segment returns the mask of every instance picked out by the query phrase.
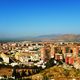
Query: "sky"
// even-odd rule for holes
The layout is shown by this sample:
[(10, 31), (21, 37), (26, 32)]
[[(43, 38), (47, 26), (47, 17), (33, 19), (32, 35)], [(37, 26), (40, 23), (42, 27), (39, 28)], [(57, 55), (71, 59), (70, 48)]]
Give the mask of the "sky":
[(33, 36), (31, 37), (35, 36), (51, 34), (80, 34), (80, 0), (0, 0), (0, 38), (11, 38), (26, 37)]

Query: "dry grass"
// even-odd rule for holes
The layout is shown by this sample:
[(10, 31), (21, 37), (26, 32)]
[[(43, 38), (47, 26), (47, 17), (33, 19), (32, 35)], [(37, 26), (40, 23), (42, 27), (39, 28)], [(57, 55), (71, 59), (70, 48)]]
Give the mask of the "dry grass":
[(7, 76), (11, 76), (12, 74), (12, 69), (10, 68), (0, 68), (0, 76), (7, 75)]

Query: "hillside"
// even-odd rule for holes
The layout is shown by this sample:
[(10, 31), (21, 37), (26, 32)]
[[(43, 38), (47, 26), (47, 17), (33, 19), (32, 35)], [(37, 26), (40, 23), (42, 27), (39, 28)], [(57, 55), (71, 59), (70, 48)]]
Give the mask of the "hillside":
[(12, 42), (17, 41), (22, 41), (26, 40), (31, 41), (76, 41), (80, 42), (80, 34), (76, 35), (77, 34), (53, 34), (49, 35), (43, 35), (35, 37), (34, 36), (32, 37), (24, 37), (18, 38), (14, 38), (10, 39), (12, 38), (8, 39), (4, 39), (0, 38), (0, 42), (10, 42), (8, 41)]
[(48, 35), (38, 36), (36, 39), (43, 41), (80, 41), (80, 35), (70, 34), (61, 34), (63, 35), (59, 34), (57, 35)]
[(70, 70), (62, 68), (62, 66), (55, 66), (50, 68), (49, 68), (45, 70), (44, 70), (40, 73), (32, 76), (32, 80), (54, 80), (52, 79), (57, 80), (73, 80), (71, 79), (76, 78), (76, 80), (80, 80), (80, 71), (73, 68), (70, 69)]

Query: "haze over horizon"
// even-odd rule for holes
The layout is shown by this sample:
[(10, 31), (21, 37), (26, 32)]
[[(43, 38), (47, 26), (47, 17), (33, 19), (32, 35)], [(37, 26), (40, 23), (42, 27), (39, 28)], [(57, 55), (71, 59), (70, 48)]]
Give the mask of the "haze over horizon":
[(0, 38), (5, 38), (3, 39), (10, 38), (17, 38), (30, 37), (42, 35), (55, 34), (80, 34), (80, 0), (0, 0)]

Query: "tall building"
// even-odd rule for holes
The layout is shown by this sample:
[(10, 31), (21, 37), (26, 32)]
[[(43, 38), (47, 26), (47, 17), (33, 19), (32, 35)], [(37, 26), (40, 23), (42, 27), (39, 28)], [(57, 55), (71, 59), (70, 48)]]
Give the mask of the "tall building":
[(42, 47), (40, 51), (41, 55), (41, 60), (46, 61), (48, 61), (50, 58), (50, 52), (48, 47), (43, 47), (43, 49)]
[(55, 47), (53, 46), (51, 46), (51, 50), (50, 55), (51, 58), (54, 58), (55, 52)]
[(77, 57), (79, 53), (79, 48), (78, 47), (74, 47), (73, 50), (73, 55), (74, 53)]
[(44, 47), (40, 49), (40, 54), (41, 52), (40, 56), (41, 54), (41, 60), (45, 61), (45, 56), (46, 52)]
[(65, 46), (61, 47), (62, 49), (62, 53), (65, 54), (66, 52), (66, 47)]

